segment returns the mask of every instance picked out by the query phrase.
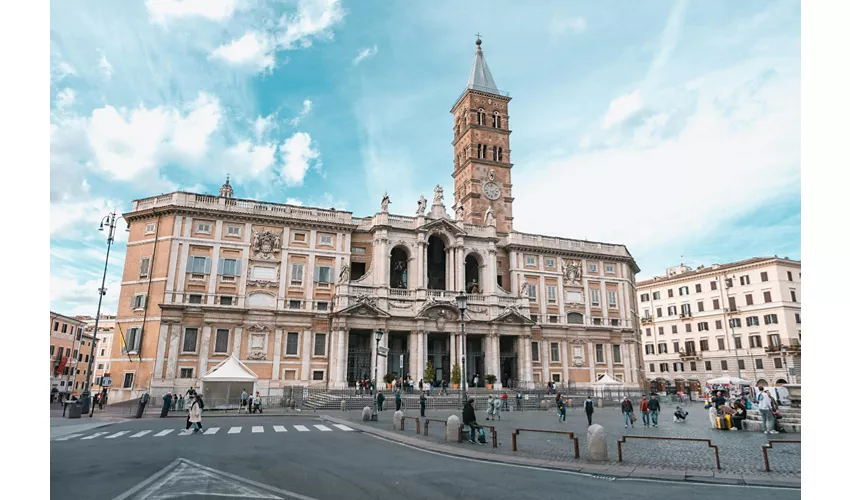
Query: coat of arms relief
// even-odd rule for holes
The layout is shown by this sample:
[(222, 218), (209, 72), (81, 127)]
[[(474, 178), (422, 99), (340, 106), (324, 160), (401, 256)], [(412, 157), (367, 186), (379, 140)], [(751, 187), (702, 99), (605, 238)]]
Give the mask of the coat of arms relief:
[(565, 259), (563, 262), (563, 278), (565, 282), (570, 283), (580, 283), (582, 279), (582, 273), (581, 262), (575, 261), (567, 262)]
[(281, 233), (269, 230), (264, 230), (256, 231), (256, 229), (253, 233), (252, 249), (254, 253), (254, 257), (260, 259), (269, 260), (276, 259), (276, 254), (281, 251)]

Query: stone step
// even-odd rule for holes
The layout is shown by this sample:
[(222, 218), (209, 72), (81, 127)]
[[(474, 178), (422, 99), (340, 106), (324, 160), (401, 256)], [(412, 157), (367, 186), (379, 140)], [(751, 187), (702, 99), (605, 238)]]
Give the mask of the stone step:
[[(762, 421), (755, 421), (747, 419), (743, 422), (743, 426), (744, 430), (749, 431), (763, 432)], [(784, 423), (780, 421), (779, 428), (784, 430), (789, 433), (801, 433), (801, 424), (793, 423)]]

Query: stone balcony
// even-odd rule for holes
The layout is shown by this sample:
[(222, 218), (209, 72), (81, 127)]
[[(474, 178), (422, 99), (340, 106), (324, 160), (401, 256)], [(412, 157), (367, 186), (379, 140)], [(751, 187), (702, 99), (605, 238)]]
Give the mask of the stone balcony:
[(697, 351), (681, 351), (679, 354), (681, 361), (693, 361), (701, 359), (701, 353)]

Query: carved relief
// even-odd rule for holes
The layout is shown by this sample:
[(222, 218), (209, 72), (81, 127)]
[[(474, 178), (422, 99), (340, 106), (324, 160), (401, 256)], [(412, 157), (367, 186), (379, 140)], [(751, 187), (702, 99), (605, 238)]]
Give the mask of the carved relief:
[(404, 302), (394, 301), (390, 300), (392, 301), (388, 301), (389, 305), (391, 308), (402, 309), (410, 309), (414, 306), (412, 302)]
[(266, 347), (268, 334), (271, 330), (268, 326), (264, 325), (254, 324), (248, 328), (249, 334), (249, 339), (247, 359), (252, 360), (263, 360), (267, 359)]
[(582, 274), (581, 263), (577, 261), (573, 261), (568, 263), (566, 260), (563, 260), (563, 279), (568, 283), (577, 283), (581, 282)]
[(270, 260), (276, 258), (275, 254), (279, 253), (281, 249), (281, 233), (268, 230), (263, 230), (259, 231), (253, 230), (253, 242), (252, 249), (254, 253), (254, 257), (259, 259)]

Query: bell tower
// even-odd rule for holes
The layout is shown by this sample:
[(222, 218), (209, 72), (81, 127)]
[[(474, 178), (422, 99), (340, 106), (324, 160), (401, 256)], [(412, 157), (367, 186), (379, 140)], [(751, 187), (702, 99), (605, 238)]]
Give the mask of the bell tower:
[(509, 233), (512, 229), (511, 169), (509, 139), (510, 134), (508, 109), (509, 93), (499, 91), (484, 58), (480, 40), (478, 36), (472, 69), (466, 87), (451, 109), (454, 120), (453, 144), (454, 148), (454, 208), (456, 212), (460, 204), (463, 208), (463, 220), (475, 224), (484, 225), (488, 209), (492, 212), (497, 233)]

